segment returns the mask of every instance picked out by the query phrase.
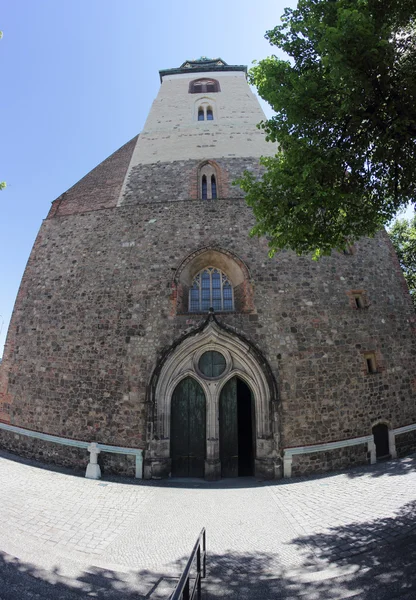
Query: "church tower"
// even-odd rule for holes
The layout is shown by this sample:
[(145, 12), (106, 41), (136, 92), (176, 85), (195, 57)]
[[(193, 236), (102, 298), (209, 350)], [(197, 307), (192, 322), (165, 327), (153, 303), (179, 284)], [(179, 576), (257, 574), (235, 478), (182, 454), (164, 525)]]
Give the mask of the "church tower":
[(406, 285), (388, 237), (384, 232), (318, 262), (283, 251), (268, 259), (267, 240), (248, 237), (255, 220), (235, 180), (247, 169), (260, 175), (259, 158), (276, 152), (256, 125), (265, 117), (246, 80), (246, 68), (203, 57), (160, 72), (161, 85), (142, 132), (54, 201), (37, 237), (18, 294), (0, 370), (0, 446), (24, 455), (73, 466), (86, 465), (88, 443), (98, 442), (103, 470), (134, 475), (134, 458), (121, 450), (143, 450), (145, 477), (190, 476), (211, 479), (252, 475), (267, 479), (326, 471), (403, 454), (416, 448), (416, 404), (415, 317)]

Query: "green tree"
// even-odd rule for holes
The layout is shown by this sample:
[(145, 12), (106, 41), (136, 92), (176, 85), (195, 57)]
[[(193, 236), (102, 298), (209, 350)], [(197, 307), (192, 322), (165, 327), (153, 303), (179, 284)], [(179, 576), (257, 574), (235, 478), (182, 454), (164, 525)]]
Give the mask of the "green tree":
[(388, 232), (396, 252), (411, 294), (412, 300), (416, 309), (416, 214), (411, 220), (401, 219), (396, 220)]
[(268, 140), (279, 144), (276, 157), (261, 159), (266, 171), (260, 181), (247, 171), (239, 181), (256, 216), (256, 225), (251, 233), (268, 236), (271, 250), (290, 248), (299, 253), (327, 254), (364, 235), (371, 236), (391, 221), (398, 210), (416, 197), (415, 167), (416, 163), (416, 0), (299, 0), (297, 9), (285, 9), (281, 24), (265, 34), (270, 43), (289, 55), (290, 61), (281, 60), (275, 56), (262, 60), (250, 70), (249, 79), (256, 86), (261, 97), (271, 105), (277, 115), (259, 125), (265, 131)]

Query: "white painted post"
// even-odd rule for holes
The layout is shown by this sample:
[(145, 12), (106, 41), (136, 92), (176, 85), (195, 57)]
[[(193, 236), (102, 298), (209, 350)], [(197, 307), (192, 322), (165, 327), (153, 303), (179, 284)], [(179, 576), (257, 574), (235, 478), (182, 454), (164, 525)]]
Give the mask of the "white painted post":
[(284, 453), (283, 466), (283, 477), (286, 478), (291, 478), (292, 474), (292, 456), (293, 455)]
[(97, 444), (98, 443), (93, 442), (87, 448), (90, 453), (90, 460), (87, 466), (85, 477), (96, 480), (101, 478), (101, 472), (100, 467), (98, 464), (98, 454), (100, 453), (100, 449)]
[(370, 464), (375, 464), (377, 459), (376, 458), (376, 448), (374, 440), (374, 436), (370, 436), (372, 437), (368, 440), (368, 452), (370, 452)]
[(395, 434), (394, 430), (389, 430), (388, 434), (389, 436), (389, 450), (390, 454), (393, 459), (397, 458), (397, 453), (395, 441)]
[(143, 479), (143, 456), (142, 451), (138, 451), (136, 455), (135, 456), (135, 478)]

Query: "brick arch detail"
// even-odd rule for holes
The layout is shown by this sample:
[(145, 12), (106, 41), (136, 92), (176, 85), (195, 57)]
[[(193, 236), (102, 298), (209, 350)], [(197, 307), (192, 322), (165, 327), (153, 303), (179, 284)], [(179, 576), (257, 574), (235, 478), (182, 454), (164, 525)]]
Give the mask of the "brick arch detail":
[(189, 198), (193, 200), (200, 200), (199, 189), (199, 180), (201, 171), (204, 166), (209, 165), (213, 168), (216, 177), (217, 191), (217, 199), (225, 199), (229, 197), (229, 185), (228, 174), (226, 170), (222, 169), (219, 163), (210, 159), (205, 159), (196, 165), (191, 171), (190, 180)]
[(203, 78), (199, 78), (192, 80), (189, 84), (188, 93), (207, 93), (207, 90), (195, 90), (194, 87), (196, 83), (200, 83), (205, 84), (209, 82), (213, 82), (215, 86), (215, 89), (208, 93), (217, 93), (221, 91), (220, 84), (218, 80), (214, 78), (206, 77), (201, 77)]
[(206, 246), (196, 250), (190, 254), (184, 259), (175, 272), (172, 282), (172, 293), (171, 297), (172, 305), (172, 317), (176, 314), (186, 314), (188, 311), (188, 298), (189, 290), (193, 277), (205, 267), (212, 266), (219, 268), (227, 275), (233, 285), (234, 295), (235, 312), (242, 313), (252, 313), (255, 311), (253, 294), (253, 288), (250, 273), (248, 268), (244, 261), (232, 252), (218, 246)]

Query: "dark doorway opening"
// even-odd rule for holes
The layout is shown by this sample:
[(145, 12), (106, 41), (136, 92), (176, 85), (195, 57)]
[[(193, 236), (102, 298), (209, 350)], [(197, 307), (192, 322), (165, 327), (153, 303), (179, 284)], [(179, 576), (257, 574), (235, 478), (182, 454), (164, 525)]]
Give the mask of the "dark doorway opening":
[(234, 376), (224, 387), (221, 393), (220, 400), (220, 449), (221, 471), (222, 477), (252, 476), (254, 472), (254, 410), (251, 391), (243, 381)]
[(248, 386), (241, 380), (237, 378), (237, 408), (238, 430), (238, 476), (249, 476), (253, 475), (254, 470), (253, 441), (252, 412), (253, 414), (251, 392)]
[(171, 400), (171, 470), (172, 476), (181, 477), (204, 477), (206, 448), (206, 405), (204, 393), (199, 383), (189, 377), (180, 382), (175, 389)]
[(376, 455), (378, 461), (383, 459), (390, 458), (389, 443), (389, 438), (388, 425), (379, 423), (372, 428), (372, 431), (376, 448)]

